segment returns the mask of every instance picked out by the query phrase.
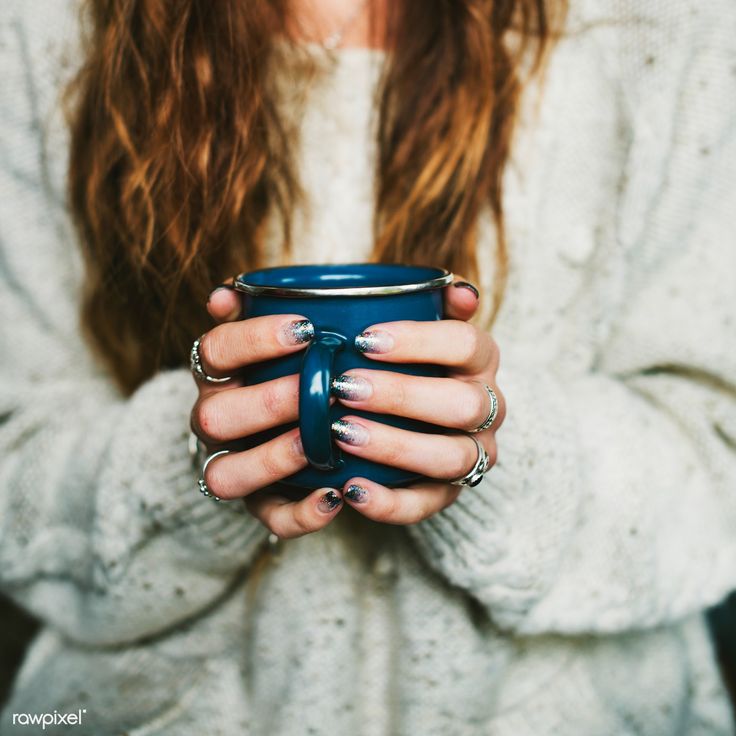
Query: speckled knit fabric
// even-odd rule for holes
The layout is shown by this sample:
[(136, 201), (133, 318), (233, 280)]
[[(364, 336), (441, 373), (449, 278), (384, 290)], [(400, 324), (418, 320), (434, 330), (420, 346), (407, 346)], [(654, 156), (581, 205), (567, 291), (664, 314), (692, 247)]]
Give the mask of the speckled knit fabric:
[[(0, 468), (0, 586), (46, 624), (33, 643), (0, 722), (1, 734), (40, 732), (12, 724), (13, 714), (85, 710), (81, 724), (45, 731), (96, 736), (277, 736), (719, 736), (730, 732), (730, 716), (700, 612), (736, 585), (736, 246), (736, 4), (731, 0), (573, 0), (568, 34), (555, 49), (543, 87), (528, 88), (505, 196), (512, 263), (507, 299), (493, 332), (503, 351), (499, 381), (510, 404), (496, 469), (446, 511), (409, 529), (369, 524), (346, 508), (326, 531), (285, 543), (263, 558), (266, 531), (236, 503), (213, 504), (199, 495), (187, 454), (188, 416), (196, 390), (187, 368), (161, 373), (123, 401), (80, 337), (78, 315), (82, 269), (63, 193), (68, 143), (59, 102), (60, 87), (79, 63), (76, 1), (5, 0), (0, 21)], [(288, 52), (276, 76), (284, 116), (301, 138), (299, 174), (310, 199), (297, 212), (295, 261), (363, 260), (370, 253), (373, 173), (373, 95), (383, 53), (346, 49), (308, 84)], [(490, 218), (483, 218), (479, 248), (484, 290), (493, 282)]]

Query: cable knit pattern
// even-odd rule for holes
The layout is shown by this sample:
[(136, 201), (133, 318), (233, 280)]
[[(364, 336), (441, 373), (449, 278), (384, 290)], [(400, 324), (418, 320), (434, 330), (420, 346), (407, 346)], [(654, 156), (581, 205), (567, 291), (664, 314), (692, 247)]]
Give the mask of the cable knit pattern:
[(659, 16), (660, 25), (621, 39), (622, 115), (631, 132), (614, 234), (616, 251), (607, 254), (605, 278), (621, 289), (617, 313), (603, 313), (595, 303), (603, 289), (578, 295), (577, 309), (583, 307), (600, 335), (579, 368), (566, 352), (569, 346), (561, 341), (549, 364), (526, 349), (516, 354), (520, 333), (499, 324), (498, 342), (513, 347), (498, 378), (510, 402), (509, 423), (499, 435), (501, 461), (476, 494), (464, 494), (457, 504), (411, 531), (433, 565), (484, 602), (498, 624), (525, 632), (606, 632), (663, 624), (718, 601), (732, 583), (736, 555), (736, 459), (732, 419), (736, 414), (736, 323), (735, 319), (736, 259), (732, 223), (736, 158), (736, 89), (733, 61), (734, 8), (721, 14), (695, 6)]
[(95, 364), (78, 331), (79, 256), (63, 201), (66, 141), (58, 102), (62, 77), (54, 39), (61, 49), (65, 33), (77, 33), (76, 16), (71, 7), (59, 18), (58, 39), (35, 27), (43, 21), (24, 6), (29, 22), (16, 11), (3, 20), (0, 40), (3, 62), (0, 239), (1, 308), (0, 353), (5, 357), (0, 368), (0, 486), (5, 494), (0, 525), (0, 578), (4, 589), (30, 610), (71, 637), (84, 642), (117, 643), (157, 633), (207, 606), (245, 566), (267, 533), (240, 505), (202, 504), (188, 452), (189, 413), (197, 392), (188, 369), (163, 373), (147, 383), (129, 400), (124, 402)]
[[(54, 731), (101, 736), (168, 736), (252, 734), (398, 736), (724, 736), (732, 731), (730, 714), (701, 613), (736, 584), (736, 254), (731, 216), (736, 204), (736, 7), (731, 0), (573, 0), (566, 36), (556, 46), (543, 84), (535, 82), (526, 91), (505, 192), (512, 264), (507, 295), (493, 332), (503, 351), (499, 381), (509, 402), (508, 419), (499, 434), (500, 461), (479, 487), (465, 490), (451, 507), (412, 528), (374, 525), (346, 508), (325, 531), (284, 543), (254, 567), (267, 533), (236, 503), (215, 504), (200, 496), (186, 450), (189, 411), (197, 390), (185, 368), (158, 374), (127, 400), (120, 396), (83, 341), (78, 326), (82, 265), (64, 198), (68, 137), (59, 102), (61, 89), (78, 64), (78, 0), (10, 0), (0, 21), (0, 315), (0, 587), (45, 623), (31, 647), (0, 720), (1, 735), (30, 732), (12, 724), (12, 714), (86, 710), (83, 724)], [(285, 44), (273, 81), (285, 123), (294, 136), (306, 198), (295, 214), (295, 262), (364, 261), (371, 252), (375, 142), (374, 94), (385, 54), (351, 49), (318, 59), (313, 71)], [(487, 294), (495, 279), (491, 221), (486, 212), (480, 222), (481, 287)], [(269, 228), (270, 259), (278, 264), (278, 222)]]

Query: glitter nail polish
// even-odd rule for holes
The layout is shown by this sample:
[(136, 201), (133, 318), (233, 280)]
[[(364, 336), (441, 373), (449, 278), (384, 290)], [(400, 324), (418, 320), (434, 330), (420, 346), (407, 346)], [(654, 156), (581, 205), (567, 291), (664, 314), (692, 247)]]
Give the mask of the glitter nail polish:
[(280, 337), (283, 344), (291, 346), (298, 345), (308, 342), (313, 339), (315, 333), (313, 324), (308, 320), (296, 320), (283, 326)]
[(339, 506), (342, 500), (336, 492), (330, 490), (322, 496), (318, 504), (318, 509), (324, 513), (330, 513)]
[(355, 337), (355, 346), (358, 351), (362, 353), (384, 353), (390, 351), (394, 346), (394, 339), (392, 335), (386, 332), (367, 330)]
[(366, 379), (362, 377), (347, 374), (343, 374), (333, 379), (331, 387), (333, 394), (339, 398), (351, 401), (361, 401), (370, 398), (373, 392), (372, 384)]
[(369, 433), (366, 427), (356, 423), (347, 421), (342, 419), (338, 419), (332, 423), (331, 428), (334, 435), (337, 439), (347, 444), (357, 446), (362, 446), (367, 444), (369, 440)]
[(367, 502), (368, 493), (366, 489), (357, 484), (351, 484), (344, 493), (344, 496), (354, 503), (362, 504)]

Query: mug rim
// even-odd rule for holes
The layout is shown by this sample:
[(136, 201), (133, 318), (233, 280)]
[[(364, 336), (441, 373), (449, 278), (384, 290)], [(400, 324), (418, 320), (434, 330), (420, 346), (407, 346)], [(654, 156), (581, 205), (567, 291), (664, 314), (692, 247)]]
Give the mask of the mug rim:
[[(234, 280), (234, 288), (238, 291), (254, 296), (261, 295), (288, 297), (334, 296), (341, 297), (370, 296), (379, 296), (411, 293), (442, 288), (452, 283), (454, 277), (453, 273), (444, 268), (421, 266), (413, 264), (346, 263), (344, 264), (324, 264), (328, 267), (333, 265), (346, 266), (403, 266), (419, 268), (432, 268), (439, 272), (439, 276), (411, 283), (378, 286), (338, 287), (319, 288), (311, 287), (295, 287), (260, 285), (249, 283), (244, 280), (249, 272), (239, 274)], [(257, 273), (284, 268), (284, 265), (271, 268), (259, 269), (249, 273)], [(323, 264), (301, 264), (311, 267)], [(287, 267), (296, 267), (292, 265)]]

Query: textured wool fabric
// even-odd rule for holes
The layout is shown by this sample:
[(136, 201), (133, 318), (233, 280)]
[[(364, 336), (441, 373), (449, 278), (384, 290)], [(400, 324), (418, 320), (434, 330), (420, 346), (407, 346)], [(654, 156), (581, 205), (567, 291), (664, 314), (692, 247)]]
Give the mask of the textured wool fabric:
[[(197, 391), (186, 367), (159, 374), (123, 400), (81, 337), (77, 320), (83, 268), (64, 198), (68, 140), (60, 102), (61, 89), (79, 64), (77, 2), (9, 1), (0, 21), (0, 587), (43, 621), (0, 720), (0, 734), (29, 733), (12, 722), (13, 714), (85, 710), (82, 726), (59, 726), (55, 733), (170, 736), (243, 734), (401, 736), (712, 736), (730, 733), (730, 715), (701, 613), (736, 585), (736, 129), (736, 6), (732, 0), (573, 0), (567, 34), (554, 49), (544, 83), (529, 86), (506, 182), (511, 271), (505, 303), (493, 331), (503, 353), (499, 382), (508, 400), (508, 419), (499, 433), (499, 462), (478, 488), (464, 490), (455, 505), (410, 528), (372, 524), (345, 508), (323, 532), (279, 544), (266, 555), (267, 533), (238, 503), (214, 503), (200, 496), (186, 450), (190, 409)], [(309, 73), (287, 45), (273, 79), (283, 116), (298, 143), (299, 174), (307, 194), (295, 219), (295, 262), (357, 261), (370, 255), (374, 173), (374, 93), (384, 53), (344, 49)], [(490, 217), (480, 227), (481, 286), (488, 295), (495, 278)], [(278, 264), (278, 222), (269, 234), (271, 259)]]

